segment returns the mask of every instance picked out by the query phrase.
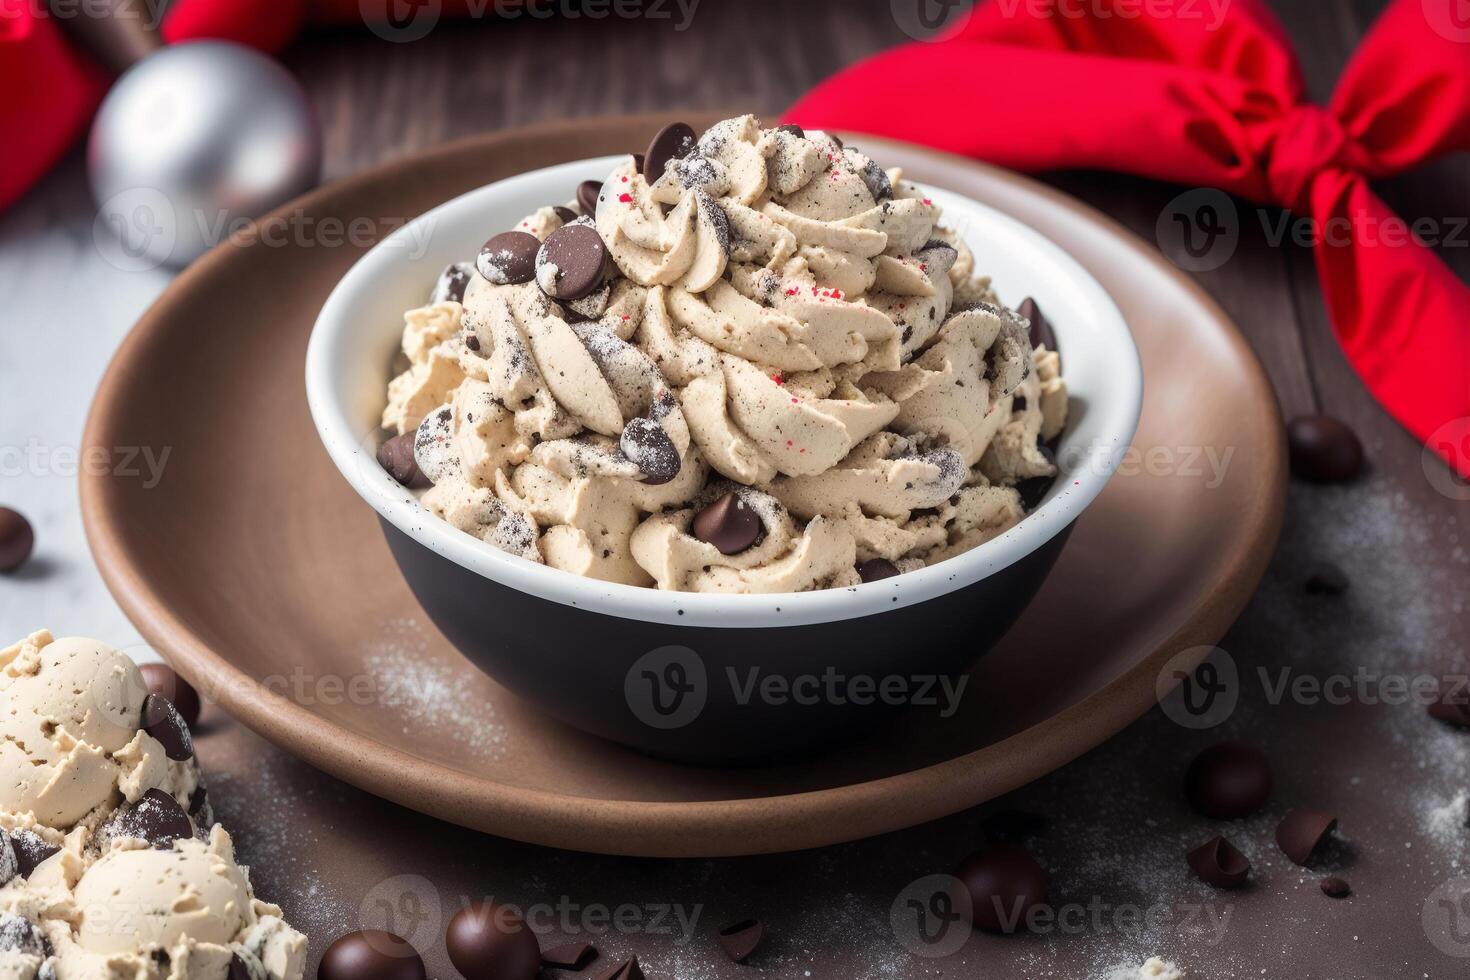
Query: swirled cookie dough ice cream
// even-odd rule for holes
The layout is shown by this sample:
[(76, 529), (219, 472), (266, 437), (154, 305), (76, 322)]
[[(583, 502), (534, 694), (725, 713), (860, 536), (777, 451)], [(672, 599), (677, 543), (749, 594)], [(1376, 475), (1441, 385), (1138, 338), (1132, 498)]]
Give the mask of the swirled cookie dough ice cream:
[(545, 207), (487, 241), (476, 263), (448, 268), (426, 306), (405, 314), (401, 369), (389, 385), (380, 462), (433, 513), (461, 530), (520, 557), (597, 579), (682, 591), (769, 593), (847, 586), (924, 567), (977, 546), (1016, 524), (1056, 473), (1051, 449), (1066, 424), (1067, 396), (1055, 343), (1033, 301), (1025, 317), (1003, 306), (960, 236), (939, 224), (940, 209), (922, 190), (835, 137), (790, 126), (767, 129), (745, 115), (721, 122), (702, 134), (676, 123), (616, 168), (595, 194), (579, 188), (578, 203)]
[(246, 868), (236, 863), (230, 835), (213, 822), (187, 725), (166, 697), (149, 693), (139, 670), (127, 656), (94, 639), (56, 638), (43, 629), (0, 651), (0, 980), (301, 980), (305, 966), (306, 938), (283, 922), (280, 909), (255, 899)]

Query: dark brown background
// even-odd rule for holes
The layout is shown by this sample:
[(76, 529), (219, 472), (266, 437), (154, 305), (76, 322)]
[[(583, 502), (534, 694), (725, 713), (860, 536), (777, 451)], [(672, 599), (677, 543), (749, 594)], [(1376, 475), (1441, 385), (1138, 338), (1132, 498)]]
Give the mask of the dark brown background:
[[(525, 904), (674, 904), (701, 915), (690, 939), (626, 930), (593, 940), (610, 956), (638, 951), (650, 977), (689, 980), (760, 972), (775, 977), (1102, 977), (1156, 953), (1183, 965), (1192, 977), (1367, 978), (1465, 976), (1467, 961), (1446, 956), (1427, 939), (1423, 905), (1440, 882), (1464, 873), (1470, 839), (1453, 799), (1470, 781), (1470, 739), (1431, 723), (1418, 705), (1373, 704), (1359, 692), (1336, 704), (1276, 698), (1256, 669), (1320, 679), (1382, 676), (1464, 669), (1467, 505), (1440, 495), (1424, 477), (1420, 447), (1371, 402), (1341, 356), (1326, 319), (1309, 251), (1269, 245), (1255, 209), (1242, 205), (1244, 235), (1234, 259), (1199, 278), (1236, 318), (1266, 364), (1286, 416), (1321, 410), (1349, 420), (1362, 434), (1374, 464), (1367, 478), (1345, 489), (1293, 485), (1284, 542), (1260, 593), (1223, 645), (1243, 674), (1241, 706), (1214, 731), (1187, 732), (1156, 711), (1106, 746), (997, 805), (885, 838), (795, 855), (733, 860), (668, 862), (575, 855), (515, 844), (436, 823), (329, 780), (211, 713), (200, 744), (221, 819), (234, 829), (259, 889), (311, 934), (315, 955), (385, 897), (399, 910), (398, 927), (418, 934), (433, 976), (452, 977), (433, 919), (411, 915), (438, 902), (446, 917), (469, 895)], [(311, 92), (326, 128), (328, 179), (459, 136), (560, 117), (680, 107), (776, 113), (814, 82), (857, 58), (905, 40), (884, 0), (703, 0), (688, 31), (676, 33), (671, 20), (529, 21), (490, 25), (441, 25), (418, 43), (394, 45), (361, 32), (311, 36), (284, 56)], [(956, 956), (930, 961), (908, 955), (889, 929), (889, 905), (914, 878), (950, 869), (977, 844), (982, 814), (1014, 805), (1048, 815), (1051, 829), (1033, 847), (1054, 875), (1054, 901), (1099, 910), (1073, 932), (1002, 939), (977, 935)], [(1256, 885), (1240, 893), (1215, 893), (1191, 879), (1182, 852), (1221, 829), (1188, 814), (1177, 787), (1191, 753), (1226, 736), (1247, 738), (1266, 747), (1275, 761), (1278, 787), (1268, 814), (1225, 831), (1254, 859)], [(1276, 5), (1299, 49), (1313, 99), (1322, 101), (1380, 5), (1372, 0), (1300, 0)], [(1344, 903), (1320, 895), (1316, 873), (1289, 866), (1269, 842), (1276, 819), (1297, 802), (1321, 805), (1341, 815), (1344, 840), (1329, 861), (1356, 889)], [(1180, 188), (1113, 175), (1070, 173), (1045, 176), (1153, 240), (1155, 221)], [(1459, 158), (1380, 186), (1402, 216), (1452, 222), (1470, 212), (1470, 168)], [(752, 913), (767, 921), (770, 946), (751, 968), (727, 965), (712, 942), (715, 928)], [(1301, 581), (1320, 559), (1341, 564), (1354, 583), (1338, 600), (1306, 596)], [(1466, 278), (1470, 268), (1464, 234), (1441, 253)], [(543, 935), (543, 946), (572, 935), (560, 926)], [(1219, 937), (1200, 914), (1227, 922)]]

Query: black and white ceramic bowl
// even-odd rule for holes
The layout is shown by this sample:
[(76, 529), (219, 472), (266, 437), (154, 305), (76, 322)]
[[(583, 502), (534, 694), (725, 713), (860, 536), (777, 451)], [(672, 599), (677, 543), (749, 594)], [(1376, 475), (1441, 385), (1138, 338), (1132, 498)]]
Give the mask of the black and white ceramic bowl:
[(1121, 314), (1104, 289), (1067, 253), (1034, 230), (993, 209), (939, 188), (927, 189), (1009, 306), (1032, 295), (1054, 327), (1073, 404), (1058, 455), (1061, 473), (1041, 504), (1018, 525), (980, 547), (929, 568), (853, 588), (761, 596), (674, 593), (591, 580), (509, 555), (435, 518), (376, 464), (375, 453), (391, 364), (401, 340), (403, 311), (422, 304), (442, 267), (475, 256), (484, 240), (542, 206), (567, 200), (581, 180), (604, 178), (622, 158), (606, 157), (537, 170), (462, 195), (401, 227), (363, 257), (331, 293), (313, 330), (306, 365), (307, 398), (322, 441), (343, 476), (377, 512), (399, 568), (430, 618), (469, 660), (510, 689), (569, 724), (657, 755), (699, 762), (765, 761), (860, 733), (896, 709), (945, 712), (952, 697), (998, 697), (1004, 693), (957, 688), (954, 680), (996, 643), (1038, 591), (1074, 523), (1111, 477), (1134, 434), (1142, 402), (1142, 373), (1137, 351)]

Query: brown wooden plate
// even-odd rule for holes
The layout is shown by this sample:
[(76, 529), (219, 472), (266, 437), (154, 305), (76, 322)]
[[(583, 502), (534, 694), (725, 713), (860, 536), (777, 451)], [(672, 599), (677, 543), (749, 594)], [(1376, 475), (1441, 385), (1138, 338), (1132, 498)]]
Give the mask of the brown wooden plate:
[[(181, 275), (126, 339), (98, 391), (84, 436), (87, 450), (146, 446), (171, 452), (158, 485), (90, 472), (82, 475), (82, 516), (103, 577), (143, 636), (211, 698), (270, 740), (342, 779), (422, 812), (504, 836), (571, 849), (657, 856), (712, 856), (798, 849), (854, 839), (920, 823), (980, 803), (1051, 771), (1103, 741), (1155, 704), (1159, 672), (1174, 656), (1222, 637), (1260, 580), (1280, 529), (1286, 492), (1283, 435), (1274, 395), (1255, 356), (1218, 305), (1157, 252), (1094, 210), (1021, 176), (911, 146), (886, 144), (877, 155), (921, 181), (957, 191), (1022, 219), (1065, 247), (1114, 295), (1141, 348), (1147, 389), (1135, 454), (1082, 519), (1047, 584), (1007, 639), (973, 671), (974, 696), (941, 725), (899, 721), (824, 759), (758, 769), (703, 769), (653, 760), (574, 731), (526, 707), (464, 661), (429, 624), (398, 574), (371, 511), (342, 480), (319, 444), (307, 411), (302, 375), (308, 333), (327, 293), (377, 235), (459, 193), (530, 168), (643, 146), (668, 116), (572, 121), (480, 137), (399, 161), (318, 190), (283, 209), (265, 228), (315, 228), (313, 234), (244, 235), (218, 248)], [(375, 228), (340, 245), (320, 230)]]

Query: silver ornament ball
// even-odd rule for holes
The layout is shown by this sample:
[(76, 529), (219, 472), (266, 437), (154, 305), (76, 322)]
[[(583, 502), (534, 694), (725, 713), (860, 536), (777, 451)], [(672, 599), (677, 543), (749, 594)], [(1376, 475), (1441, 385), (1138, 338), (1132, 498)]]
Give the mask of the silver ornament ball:
[(92, 190), (100, 208), (95, 237), (111, 261), (129, 268), (186, 265), (239, 229), (242, 223), (261, 216), (316, 184), (321, 167), (321, 134), (312, 106), (296, 80), (276, 62), (245, 46), (221, 41), (197, 41), (170, 46), (138, 62), (117, 81), (99, 109), (88, 144), (88, 170)]

